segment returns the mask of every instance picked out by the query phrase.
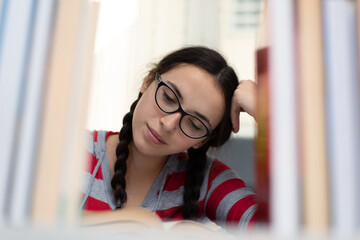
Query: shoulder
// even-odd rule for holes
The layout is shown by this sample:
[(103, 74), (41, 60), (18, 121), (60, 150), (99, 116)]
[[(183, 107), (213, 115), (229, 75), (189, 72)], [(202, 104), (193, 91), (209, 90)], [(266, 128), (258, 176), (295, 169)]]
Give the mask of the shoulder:
[(106, 149), (107, 140), (110, 136), (111, 138), (118, 132), (99, 130), (87, 130), (85, 138), (86, 144), (86, 148), (87, 152), (95, 156), (99, 155), (101, 151), (107, 150)]
[(85, 136), (85, 140), (86, 144), (85, 147), (87, 152), (92, 155), (95, 155), (95, 143), (97, 143), (98, 139), (98, 131), (93, 131), (87, 130)]
[(86, 151), (87, 153), (85, 165), (86, 167), (86, 171), (89, 173), (93, 173), (93, 172), (102, 156), (103, 156), (102, 151), (106, 151), (105, 144), (105, 137), (106, 131), (98, 131), (96, 130), (92, 131), (88, 130), (86, 134)]

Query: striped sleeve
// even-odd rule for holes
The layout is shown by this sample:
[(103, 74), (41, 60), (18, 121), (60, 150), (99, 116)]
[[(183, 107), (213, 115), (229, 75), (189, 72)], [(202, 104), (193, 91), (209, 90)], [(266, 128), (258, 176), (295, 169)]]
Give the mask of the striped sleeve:
[(214, 161), (210, 169), (208, 180), (208, 190), (205, 202), (205, 213), (208, 218), (221, 226), (236, 228), (239, 230), (245, 230), (254, 225), (255, 221), (256, 205), (255, 195), (253, 191), (246, 186), (243, 180), (241, 180), (233, 170), (225, 164), (219, 161)]

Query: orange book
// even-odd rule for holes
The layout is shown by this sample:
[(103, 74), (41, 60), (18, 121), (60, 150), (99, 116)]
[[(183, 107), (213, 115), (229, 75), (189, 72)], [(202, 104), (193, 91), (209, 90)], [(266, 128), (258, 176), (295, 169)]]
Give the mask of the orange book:
[(302, 170), (302, 202), (304, 227), (308, 230), (320, 231), (329, 229), (330, 214), (329, 205), (328, 166), (327, 158), (325, 119), (325, 89), (323, 49), (322, 0), (303, 0), (297, 2), (297, 28), (298, 56), (298, 85), (299, 109), (300, 159)]

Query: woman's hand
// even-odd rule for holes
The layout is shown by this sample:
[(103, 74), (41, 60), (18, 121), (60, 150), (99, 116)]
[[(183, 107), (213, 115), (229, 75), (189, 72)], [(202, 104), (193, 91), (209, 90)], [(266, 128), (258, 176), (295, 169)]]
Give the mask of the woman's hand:
[(241, 80), (237, 88), (234, 93), (232, 100), (231, 113), (231, 119), (233, 127), (233, 132), (236, 133), (239, 131), (239, 118), (240, 112), (246, 112), (255, 118), (256, 102), (256, 87), (257, 87), (255, 82), (251, 80)]

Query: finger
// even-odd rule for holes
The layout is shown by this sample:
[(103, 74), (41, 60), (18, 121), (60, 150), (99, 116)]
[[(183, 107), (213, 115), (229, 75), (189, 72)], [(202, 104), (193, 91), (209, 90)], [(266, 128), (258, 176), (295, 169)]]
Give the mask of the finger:
[(240, 106), (239, 108), (236, 104), (232, 104), (231, 109), (231, 120), (233, 128), (233, 132), (236, 133), (239, 131), (239, 120), (240, 110)]

